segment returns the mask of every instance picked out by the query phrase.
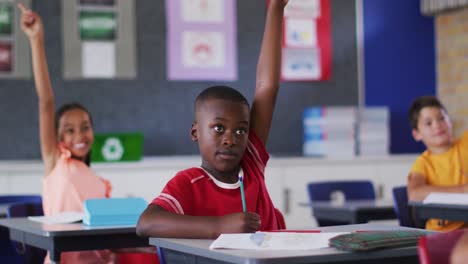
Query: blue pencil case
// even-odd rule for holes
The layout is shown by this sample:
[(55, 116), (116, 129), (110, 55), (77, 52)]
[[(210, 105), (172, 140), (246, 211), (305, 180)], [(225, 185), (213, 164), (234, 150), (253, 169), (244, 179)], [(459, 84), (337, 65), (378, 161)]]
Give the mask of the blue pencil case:
[(144, 211), (147, 206), (147, 202), (141, 198), (104, 198), (100, 199), (89, 199), (84, 201), (84, 214), (83, 223), (90, 226), (113, 225), (130, 225), (135, 226), (141, 213)]

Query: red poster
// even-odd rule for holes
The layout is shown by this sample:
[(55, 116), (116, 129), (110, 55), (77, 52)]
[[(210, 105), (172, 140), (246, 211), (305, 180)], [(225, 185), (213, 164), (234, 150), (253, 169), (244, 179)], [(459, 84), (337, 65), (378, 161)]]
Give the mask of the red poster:
[(331, 58), (331, 35), (330, 0), (290, 0), (285, 9), (283, 29), (283, 41), (281, 78), (285, 81), (313, 81), (330, 80), (332, 63)]
[(12, 47), (11, 43), (7, 43), (3, 42), (4, 43), (0, 43), (0, 72), (11, 72), (12, 70)]

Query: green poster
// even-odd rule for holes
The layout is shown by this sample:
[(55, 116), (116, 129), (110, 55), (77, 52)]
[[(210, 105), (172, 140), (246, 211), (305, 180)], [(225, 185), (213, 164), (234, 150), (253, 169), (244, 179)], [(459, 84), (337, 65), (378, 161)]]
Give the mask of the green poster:
[(12, 33), (12, 32), (13, 10), (11, 5), (7, 3), (0, 3), (0, 34), (4, 35), (8, 35)]
[(97, 5), (112, 6), (116, 3), (115, 2), (114, 0), (79, 0), (79, 3), (82, 5)]
[(80, 36), (82, 40), (114, 40), (116, 37), (116, 27), (117, 29), (116, 14), (111, 11), (81, 11), (79, 21)]
[(92, 155), (91, 160), (94, 162), (108, 162), (131, 161), (136, 161), (141, 160), (143, 152), (143, 133), (107, 133), (105, 134), (95, 134), (95, 138), (94, 143), (92, 147)]

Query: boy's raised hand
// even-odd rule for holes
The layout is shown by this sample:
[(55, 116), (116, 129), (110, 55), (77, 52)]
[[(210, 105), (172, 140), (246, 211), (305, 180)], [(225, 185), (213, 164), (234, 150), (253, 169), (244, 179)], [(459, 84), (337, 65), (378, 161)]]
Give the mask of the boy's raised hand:
[(17, 7), (21, 10), (21, 28), (26, 35), (31, 39), (34, 39), (39, 37), (43, 37), (43, 33), (44, 33), (42, 21), (39, 15), (36, 13), (27, 8), (22, 4), (18, 2)]

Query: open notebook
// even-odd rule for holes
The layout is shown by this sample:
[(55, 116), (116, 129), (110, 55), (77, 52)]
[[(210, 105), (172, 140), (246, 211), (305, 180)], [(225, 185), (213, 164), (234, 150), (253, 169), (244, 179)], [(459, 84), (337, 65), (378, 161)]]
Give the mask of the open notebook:
[(78, 212), (64, 212), (51, 216), (29, 216), (28, 218), (29, 220), (43, 223), (48, 224), (64, 224), (78, 222), (82, 221), (84, 217), (84, 213)]
[(468, 205), (468, 194), (460, 193), (451, 193), (435, 192), (431, 192), (423, 201), (424, 204), (444, 204), (463, 205)]
[(210, 249), (241, 249), (264, 250), (309, 250), (329, 247), (329, 239), (336, 236), (350, 233), (348, 232), (334, 232), (312, 233), (280, 232), (257, 232), (255, 233), (246, 233), (226, 234), (222, 234), (210, 245)]

